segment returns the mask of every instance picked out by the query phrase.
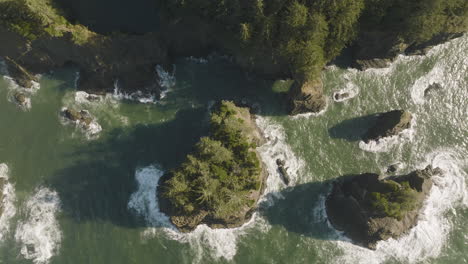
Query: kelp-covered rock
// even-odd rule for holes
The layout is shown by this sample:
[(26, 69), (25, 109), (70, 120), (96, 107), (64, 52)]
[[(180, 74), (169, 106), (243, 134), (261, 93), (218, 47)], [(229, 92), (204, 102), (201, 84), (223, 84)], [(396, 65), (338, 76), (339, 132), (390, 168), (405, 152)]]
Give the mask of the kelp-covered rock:
[(396, 135), (400, 133), (404, 130), (410, 128), (412, 119), (412, 115), (410, 112), (402, 110), (394, 110), (384, 113), (382, 113), (377, 116), (377, 120), (374, 126), (371, 127), (363, 137), (363, 140), (367, 142), (371, 140), (377, 140), (381, 138), (388, 137)]
[(440, 169), (429, 166), (422, 170), (417, 170), (403, 176), (398, 176), (381, 179), (378, 174), (369, 173), (344, 177), (336, 181), (326, 201), (326, 209), (329, 220), (335, 228), (342, 231), (355, 242), (370, 249), (375, 249), (377, 242), (391, 238), (397, 238), (408, 231), (417, 224), (420, 210), (431, 189), (433, 183), (431, 177), (436, 174), (440, 173)]
[(208, 137), (203, 137), (196, 145), (194, 150), (179, 167), (162, 177), (158, 190), (161, 211), (169, 215), (172, 223), (180, 230), (184, 232), (193, 231), (199, 224), (206, 224), (213, 228), (230, 228), (240, 226), (250, 219), (263, 190), (266, 177), (266, 172), (255, 147), (263, 144), (264, 140), (253, 119), (248, 109), (235, 106), (232, 102), (223, 101), (214, 106), (210, 119), (210, 133)]

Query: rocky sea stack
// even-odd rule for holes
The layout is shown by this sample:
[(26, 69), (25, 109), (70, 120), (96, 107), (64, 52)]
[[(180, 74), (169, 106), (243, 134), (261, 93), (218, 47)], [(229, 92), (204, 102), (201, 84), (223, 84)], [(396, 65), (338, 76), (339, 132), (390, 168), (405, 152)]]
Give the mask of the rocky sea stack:
[(402, 132), (402, 131), (411, 127), (412, 115), (410, 112), (402, 110), (395, 110), (384, 113), (377, 115), (377, 120), (374, 126), (372, 126), (364, 136), (363, 139), (366, 142), (373, 140), (379, 140), (379, 139), (392, 136), (397, 135)]
[(326, 209), (329, 221), (337, 229), (342, 231), (356, 243), (374, 250), (378, 241), (396, 238), (407, 232), (417, 224), (419, 214), (424, 202), (429, 194), (433, 184), (431, 177), (440, 173), (440, 169), (429, 166), (424, 169), (411, 172), (407, 175), (390, 177), (383, 179), (377, 174), (369, 173), (344, 177), (336, 181), (326, 201)]
[(210, 136), (201, 138), (195, 147), (195, 151), (188, 155), (185, 162), (162, 178), (158, 188), (158, 196), (160, 203), (161, 211), (169, 215), (172, 223), (182, 232), (188, 232), (194, 230), (199, 224), (205, 224), (213, 228), (231, 228), (240, 226), (250, 219), (264, 188), (265, 179), (267, 175), (256, 148), (264, 142), (261, 132), (257, 128), (254, 120), (248, 108), (237, 107), (233, 102), (223, 101), (214, 106), (210, 119)]

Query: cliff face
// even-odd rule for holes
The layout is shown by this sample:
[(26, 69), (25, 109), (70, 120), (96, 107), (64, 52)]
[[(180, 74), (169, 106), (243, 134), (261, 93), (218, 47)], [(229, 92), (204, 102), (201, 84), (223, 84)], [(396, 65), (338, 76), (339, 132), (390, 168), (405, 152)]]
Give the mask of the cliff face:
[(371, 249), (375, 249), (377, 242), (391, 238), (397, 238), (406, 233), (417, 224), (419, 213), (425, 200), (429, 194), (432, 186), (431, 176), (440, 173), (440, 169), (429, 166), (425, 169), (414, 171), (407, 175), (381, 179), (378, 174), (367, 173), (337, 180), (334, 184), (326, 202), (326, 208), (329, 220), (335, 228), (342, 231), (354, 241), (363, 246)]
[(353, 66), (360, 70), (364, 70), (372, 68), (383, 68), (387, 67), (396, 59), (398, 55), (424, 55), (433, 47), (455, 38), (463, 36), (463, 32), (453, 33), (440, 33), (426, 41), (418, 43), (408, 43), (400, 38), (396, 37), (397, 33), (395, 32), (391, 33), (383, 31), (362, 31), (352, 47)]
[(410, 128), (411, 122), (413, 118), (410, 112), (402, 110), (395, 110), (379, 114), (376, 122), (367, 132), (362, 139), (367, 142), (371, 140), (379, 140), (379, 139), (392, 136), (397, 135), (406, 129)]
[(247, 108), (240, 108), (229, 102), (223, 101), (213, 112), (211, 118), (211, 132), (209, 137), (201, 138), (199, 143), (195, 147), (195, 151), (187, 156), (187, 160), (177, 168), (162, 178), (158, 190), (158, 197), (161, 207), (161, 211), (170, 216), (171, 221), (180, 231), (187, 232), (194, 230), (198, 225), (205, 224), (213, 228), (228, 228), (239, 227), (250, 219), (264, 188), (267, 175), (254, 146), (262, 144), (264, 140)]

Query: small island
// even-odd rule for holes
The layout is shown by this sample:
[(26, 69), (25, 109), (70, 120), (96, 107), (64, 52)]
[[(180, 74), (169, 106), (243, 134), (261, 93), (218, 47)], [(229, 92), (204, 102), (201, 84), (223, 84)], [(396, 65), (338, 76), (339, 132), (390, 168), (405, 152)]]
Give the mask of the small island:
[(263, 190), (267, 174), (256, 149), (264, 140), (248, 108), (237, 107), (234, 103), (227, 101), (221, 101), (214, 107), (210, 117), (210, 134), (206, 137), (202, 137), (196, 145), (194, 150), (179, 167), (173, 170), (162, 178), (158, 188), (158, 194), (162, 212), (170, 216), (171, 221), (181, 232), (188, 232), (194, 230), (198, 225), (205, 224), (213, 228), (231, 228), (240, 226), (250, 219)]
[(397, 238), (406, 233), (417, 224), (420, 211), (424, 202), (429, 194), (433, 184), (431, 177), (440, 173), (440, 169), (429, 166), (422, 170), (415, 170), (407, 175), (383, 178), (377, 174), (369, 173), (344, 177), (336, 181), (326, 201), (326, 209), (329, 220), (334, 227), (343, 232), (355, 242), (370, 249), (376, 249), (377, 242), (391, 238)]

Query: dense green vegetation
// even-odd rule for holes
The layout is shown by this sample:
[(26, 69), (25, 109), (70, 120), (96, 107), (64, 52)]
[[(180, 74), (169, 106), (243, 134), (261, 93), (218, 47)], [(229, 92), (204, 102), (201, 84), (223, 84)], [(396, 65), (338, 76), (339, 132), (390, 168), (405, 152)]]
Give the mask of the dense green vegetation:
[(343, 47), (352, 40), (356, 33), (357, 20), (364, 6), (364, 0), (345, 0), (329, 2), (324, 0), (318, 1), (300, 1), (278, 0), (267, 1), (233, 0), (196, 0), (192, 1), (176, 0), (165, 0), (170, 14), (175, 17), (191, 16), (196, 15), (212, 24), (218, 25), (220, 32), (228, 31), (230, 36), (235, 36), (230, 43), (226, 44), (234, 53), (241, 53), (253, 64), (260, 60), (271, 59), (273, 63), (285, 65), (295, 77), (311, 79), (317, 77), (326, 62), (337, 56)]
[(394, 32), (396, 36), (409, 44), (423, 42), (428, 40), (439, 33), (454, 33), (466, 31), (468, 28), (468, 1), (464, 0), (366, 0), (366, 6), (361, 21), (361, 25), (362, 29), (388, 32)]
[(66, 33), (70, 33), (71, 39), (75, 44), (84, 44), (93, 33), (88, 30), (84, 27), (80, 25), (73, 25), (68, 22), (58, 8), (54, 8), (52, 0), (0, 0), (0, 24), (26, 38), (31, 41), (45, 35), (53, 37), (62, 37)]
[(218, 29), (212, 34), (228, 36), (230, 42), (222, 44), (234, 54), (241, 54), (252, 64), (269, 59), (274, 63), (286, 66), (292, 76), (307, 79), (316, 78), (325, 64), (337, 56), (343, 48), (351, 43), (358, 35), (360, 31), (378, 31), (390, 34), (398, 41), (404, 41), (408, 44), (423, 42), (442, 32), (454, 32), (467, 31), (468, 1), (464, 0), (270, 0), (266, 1), (262, 0), (162, 0), (166, 8), (165, 12), (177, 19), (196, 16), (211, 25), (217, 25)]
[(256, 145), (255, 141), (248, 133), (252, 128), (247, 122), (246, 115), (240, 112), (249, 110), (238, 108), (232, 103), (223, 101), (211, 115), (210, 122), (210, 136), (201, 138), (192, 154), (188, 155), (186, 161), (178, 168), (173, 171), (170, 179), (166, 182), (163, 195), (170, 200), (172, 204), (181, 214), (188, 215), (196, 214), (202, 210), (210, 212), (214, 218), (225, 219), (242, 212), (251, 207), (257, 197), (251, 193), (260, 190), (262, 184), (261, 165), (254, 149)]
[(395, 218), (401, 220), (402, 216), (407, 212), (412, 210), (416, 208), (416, 202), (417, 191), (411, 188), (408, 182), (403, 182), (399, 184), (391, 180), (388, 180), (384, 183), (387, 190), (386, 192), (372, 192), (370, 195), (370, 203), (373, 210), (379, 214)]

